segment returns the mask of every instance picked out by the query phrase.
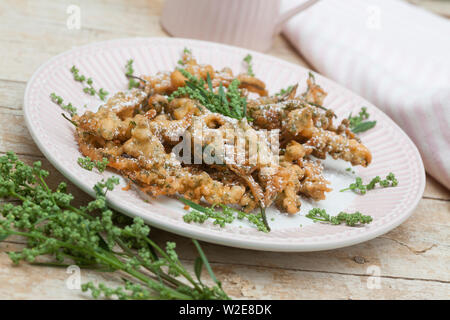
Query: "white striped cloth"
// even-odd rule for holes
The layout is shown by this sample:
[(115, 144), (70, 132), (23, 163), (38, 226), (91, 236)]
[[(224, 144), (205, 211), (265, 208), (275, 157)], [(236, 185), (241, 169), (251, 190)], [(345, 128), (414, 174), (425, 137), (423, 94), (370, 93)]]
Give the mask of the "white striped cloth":
[[(359, 94), (387, 113), (410, 137), (414, 141), (420, 152), (427, 172), (450, 189), (450, 21), (400, 0), (321, 0), (316, 4), (293, 18), (284, 26), (283, 32), (289, 40), (316, 70)], [(285, 9), (301, 2), (301, 0), (284, 0), (283, 5)]]

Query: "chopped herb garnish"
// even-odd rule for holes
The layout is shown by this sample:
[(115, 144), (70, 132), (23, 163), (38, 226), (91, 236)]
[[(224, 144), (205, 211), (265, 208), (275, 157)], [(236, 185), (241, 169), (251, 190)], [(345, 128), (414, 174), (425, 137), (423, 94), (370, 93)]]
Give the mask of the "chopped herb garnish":
[(240, 80), (234, 79), (229, 85), (225, 93), (224, 87), (220, 84), (217, 95), (213, 90), (210, 75), (207, 75), (208, 89), (205, 89), (205, 81), (194, 76), (187, 71), (180, 68), (179, 71), (188, 79), (185, 83), (185, 87), (180, 87), (170, 95), (169, 100), (170, 101), (177, 97), (186, 96), (198, 101), (209, 110), (213, 112), (220, 113), (226, 116), (237, 119), (241, 119), (246, 116), (246, 98), (241, 96), (241, 93), (239, 89)]
[(370, 115), (367, 112), (367, 108), (362, 106), (361, 110), (357, 116), (352, 116), (351, 112), (348, 118), (349, 122), (349, 126), (352, 131), (352, 132), (357, 133), (363, 132), (368, 130), (372, 128), (376, 125), (376, 121), (363, 121), (368, 119)]
[(92, 78), (86, 78), (86, 76), (82, 75), (80, 75), (79, 70), (76, 66), (72, 66), (70, 70), (73, 75), (74, 80), (83, 84), (84, 86), (82, 91), (92, 96), (93, 96), (97, 95), (103, 102), (108, 94), (109, 94), (105, 89), (101, 88), (97, 91), (93, 86), (93, 82)]
[(135, 80), (136, 79), (132, 77), (134, 72), (133, 65), (134, 60), (133, 59), (129, 59), (131, 60), (128, 60), (126, 65), (125, 68), (125, 74), (129, 80), (128, 87), (128, 89), (136, 88), (139, 87), (139, 82)]
[(89, 157), (87, 156), (83, 158), (78, 158), (77, 163), (83, 168), (91, 172), (94, 167), (98, 169), (99, 172), (103, 172), (106, 168), (108, 163), (108, 159), (104, 158), (100, 161), (94, 161)]
[(64, 110), (68, 112), (72, 116), (77, 114), (77, 108), (72, 105), (72, 103), (64, 104), (64, 102), (63, 98), (59, 96), (54, 93), (51, 93), (50, 96), (51, 100), (58, 105)]
[(183, 216), (183, 220), (188, 223), (193, 222), (200, 223), (204, 223), (207, 219), (212, 219), (213, 223), (223, 227), (227, 224), (232, 223), (236, 218), (240, 220), (245, 219), (253, 225), (260, 231), (265, 232), (269, 232), (269, 231), (264, 222), (261, 214), (254, 214), (246, 213), (241, 211), (222, 204), (218, 205), (223, 209), (221, 211), (215, 210), (214, 207), (205, 207), (200, 205), (185, 198), (180, 197), (180, 201), (189, 206), (192, 210), (188, 213)]
[(253, 70), (252, 56), (249, 54), (243, 59), (245, 63), (246, 61), (247, 67), (247, 74), (253, 77), (256, 75), (254, 73)]
[(398, 181), (393, 173), (392, 172), (387, 175), (385, 179), (383, 181), (378, 175), (374, 178), (366, 185), (363, 184), (362, 179), (361, 177), (356, 177), (355, 182), (353, 183), (347, 188), (340, 190), (341, 192), (349, 190), (351, 190), (356, 193), (363, 195), (369, 190), (371, 190), (375, 188), (377, 183), (382, 187), (395, 187), (398, 185)]
[(338, 225), (344, 223), (349, 226), (356, 226), (364, 224), (369, 224), (374, 219), (370, 216), (362, 215), (359, 211), (352, 213), (341, 212), (336, 216), (331, 216), (327, 214), (325, 209), (313, 208), (309, 212), (306, 217), (318, 222), (322, 222), (329, 223), (334, 225)]

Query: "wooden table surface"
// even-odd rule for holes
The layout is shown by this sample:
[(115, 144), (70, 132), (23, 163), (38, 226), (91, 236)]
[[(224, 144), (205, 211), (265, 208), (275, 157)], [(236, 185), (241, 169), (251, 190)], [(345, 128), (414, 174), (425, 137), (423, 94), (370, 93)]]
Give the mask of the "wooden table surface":
[[(413, 215), (403, 224), (385, 235), (361, 244), (336, 250), (307, 253), (279, 253), (244, 250), (204, 243), (203, 246), (217, 276), (222, 282), (226, 292), (234, 298), (269, 299), (450, 299), (450, 192), (427, 175), (426, 191)], [(22, 107), (25, 85), (37, 67), (55, 55), (79, 45), (116, 38), (137, 37), (167, 36), (158, 23), (163, 1), (137, 0), (108, 0), (96, 1), (78, 0), (58, 1), (46, 0), (34, 1), (1, 0), (0, 5), (0, 46), (2, 55), (0, 61), (0, 154), (12, 149), (27, 162), (41, 160), (51, 173), (51, 186), (55, 186), (58, 181), (65, 180), (47, 161), (32, 140), (24, 122)], [(31, 266), (26, 264), (13, 266), (5, 252), (21, 247), (23, 243), (19, 238), (0, 243), (0, 299), (85, 299), (90, 297), (77, 290), (69, 290), (65, 283), (69, 276), (64, 269)], [(160, 241), (176, 241), (183, 262), (190, 266), (197, 255), (189, 239), (152, 228), (152, 237)], [(280, 35), (269, 54), (303, 65), (309, 66)], [(81, 7), (81, 30), (70, 30), (66, 27), (67, 9), (72, 3)], [(99, 280), (112, 284), (119, 280), (111, 275), (82, 271), (82, 281)], [(69, 190), (81, 201), (86, 201), (89, 197), (69, 183)]]

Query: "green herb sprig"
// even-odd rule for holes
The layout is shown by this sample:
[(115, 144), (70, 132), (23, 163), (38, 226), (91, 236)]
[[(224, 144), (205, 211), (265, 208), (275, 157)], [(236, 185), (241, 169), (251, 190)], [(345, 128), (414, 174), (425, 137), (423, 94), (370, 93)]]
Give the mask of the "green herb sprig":
[(357, 133), (363, 132), (368, 130), (372, 128), (376, 125), (376, 121), (363, 121), (368, 119), (370, 115), (367, 112), (367, 108), (362, 106), (361, 110), (357, 116), (352, 116), (351, 112), (348, 118), (349, 122), (349, 126), (352, 131), (352, 132)]
[[(66, 267), (74, 264), (82, 268), (101, 271), (118, 272), (128, 276), (124, 285), (116, 288), (109, 288), (103, 284), (95, 285), (89, 282), (82, 285), (82, 291), (90, 291), (93, 297), (116, 297), (120, 299), (229, 299), (222, 289), (197, 241), (193, 240), (199, 254), (195, 266), (195, 280), (180, 261), (175, 250), (175, 243), (167, 242), (166, 247), (162, 248), (149, 238), (150, 229), (141, 218), (131, 219), (117, 213), (109, 208), (106, 201), (106, 192), (114, 189), (119, 181), (117, 176), (98, 183), (94, 186), (96, 198), (85, 206), (75, 206), (70, 203), (74, 197), (66, 191), (66, 185), (63, 181), (55, 190), (51, 190), (45, 180), (49, 173), (42, 169), (39, 161), (30, 166), (20, 161), (12, 151), (0, 158), (0, 198), (17, 200), (13, 202), (3, 203), (0, 208), (0, 242), (13, 235), (28, 238), (27, 247), (7, 254), (15, 264), (24, 261), (39, 265)], [(206, 286), (200, 279), (201, 271), (204, 266), (214, 281), (214, 286)], [(43, 263), (39, 261), (42, 256), (52, 257), (54, 261)]]
[(253, 68), (252, 55), (248, 54), (248, 55), (244, 57), (243, 61), (247, 64), (247, 74), (250, 76), (254, 77), (255, 75), (253, 71)]
[(77, 108), (72, 105), (72, 103), (64, 104), (64, 101), (62, 97), (57, 95), (54, 92), (50, 94), (50, 96), (51, 100), (58, 105), (64, 110), (68, 112), (72, 116), (77, 114)]
[(93, 85), (93, 79), (80, 74), (79, 69), (75, 66), (76, 65), (72, 66), (70, 70), (73, 75), (74, 80), (83, 84), (84, 86), (82, 91), (92, 96), (93, 96), (97, 95), (103, 102), (105, 100), (107, 95), (109, 94), (105, 89), (101, 88), (98, 90), (95, 89)]
[(183, 220), (188, 223), (194, 222), (199, 223), (204, 223), (207, 219), (212, 219), (214, 224), (216, 224), (222, 227), (233, 222), (236, 218), (240, 220), (246, 219), (251, 224), (255, 226), (259, 231), (265, 232), (269, 232), (269, 230), (266, 226), (261, 215), (262, 214), (249, 214), (241, 211), (222, 204), (218, 205), (222, 208), (222, 211), (218, 211), (213, 208), (215, 207), (205, 207), (191, 201), (180, 196), (180, 201), (181, 201), (188, 206), (193, 209), (188, 213), (183, 216)]
[(278, 93), (275, 93), (275, 96), (282, 96), (291, 92), (294, 87), (295, 86), (291, 85), (286, 88), (282, 88)]
[(240, 80), (235, 79), (230, 83), (226, 92), (220, 83), (217, 94), (214, 92), (210, 75), (207, 73), (207, 83), (208, 89), (205, 89), (205, 81), (194, 76), (187, 71), (180, 68), (179, 70), (187, 79), (184, 87), (180, 87), (170, 95), (169, 100), (170, 101), (177, 97), (187, 96), (197, 101), (212, 112), (220, 113), (226, 116), (237, 119), (241, 119), (246, 116), (246, 111), (247, 105), (246, 98), (241, 96), (241, 93), (239, 89)]
[[(185, 47), (183, 50), (183, 53), (189, 55), (193, 54), (191, 53), (193, 52), (189, 49)], [(178, 60), (178, 64), (183, 65), (185, 65), (184, 58), (183, 56), (183, 59), (181, 59)]]
[(128, 79), (129, 79), (128, 88), (129, 89), (135, 88), (139, 87), (140, 83), (133, 78), (134, 71), (133, 64), (134, 60), (133, 59), (129, 59), (125, 67), (125, 74)]
[(89, 157), (87, 156), (83, 158), (81, 157), (78, 158), (77, 163), (83, 168), (91, 172), (94, 167), (100, 172), (104, 172), (106, 168), (108, 163), (109, 163), (107, 158), (103, 158), (102, 160), (94, 161)]
[(369, 224), (373, 219), (371, 216), (363, 215), (358, 211), (354, 213), (341, 212), (336, 216), (331, 216), (327, 214), (325, 209), (313, 208), (307, 213), (306, 217), (318, 222), (322, 222), (329, 223), (335, 225), (339, 225), (343, 223), (349, 226), (358, 226), (364, 224)]
[(345, 192), (343, 191), (351, 190), (356, 193), (363, 195), (369, 190), (371, 190), (375, 188), (377, 184), (377, 183), (382, 187), (386, 188), (387, 187), (395, 187), (398, 185), (398, 181), (395, 176), (391, 171), (386, 177), (383, 181), (379, 176), (377, 176), (371, 180), (368, 184), (364, 185), (361, 177), (356, 177), (355, 182), (353, 183), (347, 188), (340, 190), (340, 192)]

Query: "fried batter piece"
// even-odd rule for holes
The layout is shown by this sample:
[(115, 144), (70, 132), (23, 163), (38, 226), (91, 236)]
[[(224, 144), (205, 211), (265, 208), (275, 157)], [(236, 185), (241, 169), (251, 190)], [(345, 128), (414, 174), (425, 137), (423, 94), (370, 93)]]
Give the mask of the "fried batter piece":
[[(255, 93), (261, 96), (267, 96), (268, 93), (264, 82), (256, 78), (244, 73), (234, 76), (232, 70), (229, 68), (224, 68), (217, 72), (211, 65), (199, 64), (190, 52), (184, 52), (180, 61), (183, 64), (179, 67), (184, 69), (195, 77), (206, 81), (208, 73), (209, 74), (213, 87), (216, 88), (221, 84), (227, 88), (234, 78), (238, 79), (240, 83), (239, 88)], [(187, 79), (180, 71), (177, 67), (173, 72), (160, 72), (153, 76), (144, 76), (141, 78), (145, 81), (142, 84), (145, 92), (152, 95), (155, 94), (165, 95), (170, 94), (175, 91), (178, 87), (184, 87)]]
[[(338, 126), (334, 124), (335, 113), (322, 107), (326, 92), (316, 84), (312, 74), (307, 80), (307, 89), (303, 94), (297, 95), (298, 86), (279, 96), (268, 96), (264, 82), (243, 72), (235, 77), (229, 67), (216, 72), (211, 65), (200, 65), (189, 51), (185, 51), (180, 62), (185, 70), (198, 78), (205, 80), (209, 77), (213, 89), (226, 88), (235, 79), (239, 80), (242, 97), (252, 93), (258, 97), (251, 99), (247, 98), (247, 117), (238, 120), (209, 110), (197, 100), (186, 97), (168, 98), (170, 94), (185, 84), (187, 80), (179, 70), (141, 77), (140, 88), (117, 93), (95, 112), (86, 111), (82, 116), (75, 115), (72, 119), (77, 126), (75, 134), (81, 153), (95, 160), (108, 159), (108, 166), (116, 170), (129, 179), (144, 192), (154, 197), (182, 195), (196, 202), (205, 201), (210, 204), (236, 205), (249, 212), (258, 207), (264, 208), (274, 204), (282, 211), (295, 215), (301, 208), (301, 195), (317, 200), (325, 199), (326, 192), (330, 192), (329, 183), (324, 177), (322, 164), (311, 156), (324, 160), (327, 154), (336, 159), (342, 159), (354, 165), (366, 166), (372, 161), (370, 152), (349, 129), (348, 120), (344, 119)], [(192, 138), (189, 145), (193, 151), (188, 162), (182, 161), (174, 150), (188, 133)], [(280, 150), (273, 148), (273, 142), (264, 135), (264, 130), (280, 130)], [(214, 158), (223, 161), (208, 163), (204, 157), (207, 152)], [(252, 144), (256, 141), (255, 147), (266, 156), (252, 155)], [(203, 163), (196, 163), (194, 158), (200, 154), (203, 158)]]
[[(165, 148), (161, 141), (173, 141), (173, 137), (169, 134), (174, 131), (173, 127), (186, 130), (184, 121), (180, 127), (180, 120), (152, 120), (144, 115), (138, 114), (133, 117), (122, 120), (116, 115), (124, 110), (115, 110), (115, 112), (108, 103), (96, 113), (86, 113), (82, 116), (75, 118), (79, 123), (76, 136), (82, 153), (97, 161), (107, 156), (109, 162), (108, 166), (118, 170), (124, 175), (142, 187), (142, 191), (146, 192), (153, 196), (181, 194), (195, 201), (199, 201), (203, 198), (210, 203), (236, 204), (251, 210), (256, 207), (256, 203), (246, 192), (246, 187), (238, 184), (230, 185), (225, 185), (219, 181), (213, 179), (205, 172), (191, 172), (190, 168), (183, 168), (173, 153), (166, 153)], [(94, 135), (97, 131), (99, 136)], [(130, 126), (130, 122), (135, 124)], [(101, 139), (101, 143), (96, 142)]]
[[(371, 161), (371, 154), (369, 150), (355, 138), (354, 134), (348, 129), (348, 121), (344, 120), (336, 129), (333, 124), (333, 114), (329, 112), (323, 112), (317, 107), (309, 104), (304, 100), (300, 98), (276, 103), (264, 104), (259, 105), (255, 103), (249, 104), (251, 117), (254, 117), (254, 123), (260, 129), (265, 129), (269, 130), (280, 129), (282, 136), (282, 146), (293, 140), (303, 143), (312, 149), (312, 155), (324, 160), (327, 153), (335, 159), (339, 158), (352, 163), (352, 165), (358, 165), (367, 166)], [(264, 103), (268, 100), (259, 100)]]

